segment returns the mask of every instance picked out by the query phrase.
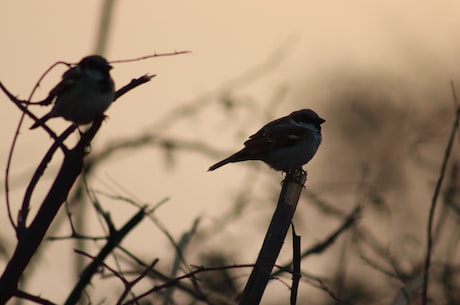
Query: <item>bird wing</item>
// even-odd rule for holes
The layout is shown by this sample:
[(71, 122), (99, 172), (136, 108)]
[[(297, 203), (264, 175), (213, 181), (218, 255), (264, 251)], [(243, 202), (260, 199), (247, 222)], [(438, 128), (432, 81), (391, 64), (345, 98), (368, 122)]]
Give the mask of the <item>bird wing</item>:
[(82, 74), (80, 68), (76, 67), (73, 67), (68, 70), (63, 74), (62, 79), (49, 93), (47, 100), (52, 99), (57, 96), (61, 94), (63, 92), (71, 88), (81, 76)]
[(244, 143), (246, 151), (251, 153), (262, 152), (269, 152), (276, 149), (288, 147), (297, 144), (302, 139), (305, 134), (306, 130), (300, 126), (293, 120), (289, 117), (283, 117), (268, 123), (264, 126), (256, 133), (250, 136), (248, 140)]

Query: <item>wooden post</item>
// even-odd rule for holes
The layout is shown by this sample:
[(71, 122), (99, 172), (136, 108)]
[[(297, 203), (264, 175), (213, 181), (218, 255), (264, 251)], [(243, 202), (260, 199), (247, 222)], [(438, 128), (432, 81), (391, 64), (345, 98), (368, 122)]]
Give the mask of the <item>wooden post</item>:
[(265, 289), (271, 277), (271, 273), (277, 259), (291, 223), (302, 190), (307, 176), (303, 170), (292, 170), (287, 174), (283, 184), (278, 203), (270, 224), (257, 260), (247, 283), (239, 301), (239, 305), (259, 305)]

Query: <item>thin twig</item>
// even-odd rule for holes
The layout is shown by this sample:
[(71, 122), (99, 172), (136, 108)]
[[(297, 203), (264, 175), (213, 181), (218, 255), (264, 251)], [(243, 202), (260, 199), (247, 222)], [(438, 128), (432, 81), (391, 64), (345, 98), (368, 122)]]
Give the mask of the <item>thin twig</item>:
[(128, 281), (124, 275), (108, 265), (104, 261), (100, 261), (100, 259), (85, 252), (77, 249), (73, 249), (76, 253), (84, 256), (90, 258), (97, 263), (104, 266), (107, 269), (116, 277), (122, 282), (124, 286), (124, 290), (120, 296), (118, 302), (117, 300), (117, 305), (122, 304), (122, 302), (131, 291), (134, 286), (147, 275), (148, 272), (158, 263), (159, 259), (154, 259), (151, 264), (147, 266), (142, 273), (137, 276), (134, 280)]
[(48, 300), (38, 296), (32, 295), (28, 293), (21, 290), (18, 290), (15, 295), (15, 297), (23, 299), (34, 302), (38, 304), (45, 305), (56, 305), (56, 304)]
[[(29, 264), (32, 257), (38, 250), (48, 229), (55, 218), (60, 208), (67, 197), (71, 188), (83, 169), (83, 160), (86, 154), (86, 149), (102, 125), (103, 118), (102, 117), (95, 120), (89, 129), (82, 134), (80, 139), (73, 149), (66, 151), (61, 168), (55, 179), (51, 188), (30, 225), (18, 237), (18, 242), (12, 256), (0, 277), (0, 304), (5, 304), (18, 292), (18, 284), (21, 277)], [(34, 117), (27, 108), (19, 103), (16, 103), (17, 99), (9, 93), (4, 86), (0, 83), (1, 89), (14, 101), (16, 106), (28, 114)], [(132, 82), (128, 86), (133, 89), (141, 84), (149, 81), (151, 77), (145, 76), (140, 78), (138, 82)], [(116, 96), (118, 97), (127, 92), (127, 90)]]
[[(5, 172), (5, 195), (8, 214), (9, 219), (11, 224), (16, 231), (17, 229), (13, 219), (10, 206), (9, 193), (9, 177), (12, 160), (13, 155), (20, 131), (21, 126), (27, 112), (23, 110), (21, 116), (15, 131), (8, 155), (6, 167)], [(52, 65), (42, 74), (32, 90), (27, 101), (30, 102), (34, 94), (40, 85), (45, 76), (55, 67), (60, 64), (67, 64), (61, 61), (58, 61)], [(0, 86), (10, 99), (12, 101), (20, 108), (21, 101), (15, 97), (10, 93), (6, 89), (0, 82)], [(23, 108), (27, 111), (27, 105)]]
[(132, 79), (130, 83), (117, 90), (115, 93), (115, 96), (113, 102), (114, 102), (123, 95), (127, 93), (129, 91), (147, 82), (148, 82), (156, 76), (155, 74), (152, 75), (146, 74), (136, 79)]
[(128, 305), (132, 304), (136, 301), (140, 300), (145, 297), (153, 293), (174, 285), (181, 280), (193, 277), (198, 274), (204, 272), (225, 270), (229, 269), (246, 268), (254, 267), (254, 264), (243, 264), (239, 265), (234, 265), (214, 267), (195, 267), (198, 268), (188, 273), (168, 281), (163, 284), (155, 286), (147, 291), (128, 301), (122, 305)]
[[(342, 224), (334, 231), (324, 240), (303, 251), (301, 255), (301, 260), (313, 254), (320, 254), (334, 243), (339, 236), (354, 225), (359, 217), (361, 210), (360, 206), (356, 206), (352, 211), (344, 220)], [(272, 276), (277, 276), (283, 272), (290, 272), (290, 267), (293, 263), (293, 261), (287, 263), (282, 265), (281, 269), (273, 272)]]
[(423, 280), (422, 301), (422, 305), (427, 305), (428, 299), (429, 267), (430, 269), (431, 258), (433, 242), (432, 230), (434, 221), (435, 209), (436, 209), (439, 195), (442, 185), (447, 167), (448, 162), (452, 148), (455, 136), (459, 126), (460, 114), (460, 106), (459, 106), (453, 82), (451, 82), (451, 87), (454, 101), (456, 108), (456, 113), (451, 132), (446, 149), (444, 154), (444, 158), (442, 163), (440, 172), (437, 183), (435, 188), (429, 213), (427, 232), (427, 244), (425, 257), (424, 272)]
[(30, 182), (27, 187), (22, 204), (21, 209), (18, 216), (18, 230), (20, 231), (24, 229), (26, 225), (26, 222), (29, 210), (30, 202), (33, 192), (48, 165), (58, 148), (60, 148), (67, 154), (69, 151), (67, 147), (63, 143), (65, 139), (73, 133), (76, 128), (76, 125), (71, 125), (55, 140), (43, 158), (33, 175)]
[[(197, 300), (205, 302), (206, 298), (200, 293), (193, 288), (193, 289), (186, 285), (179, 282), (177, 282), (173, 285), (183, 292), (188, 294)], [(154, 269), (150, 269), (147, 275), (150, 278), (155, 280), (160, 279), (161, 281), (168, 282), (173, 280), (173, 279), (164, 274), (159, 271)], [(149, 266), (135, 255), (121, 245), (117, 248), (124, 253), (138, 265), (145, 268)], [(129, 262), (131, 266), (135, 266), (134, 263)]]
[(100, 265), (105, 259), (121, 242), (131, 230), (135, 228), (145, 217), (145, 207), (136, 213), (120, 230), (116, 230), (110, 234), (106, 244), (100, 251), (97, 256), (97, 260), (93, 260), (83, 271), (80, 276), (80, 278), (64, 304), (68, 305), (72, 305), (77, 303), (82, 293), (86, 286), (90, 283), (91, 279), (97, 271)]
[(156, 53), (149, 55), (144, 56), (131, 59), (115, 60), (110, 61), (110, 63), (123, 63), (134, 62), (143, 60), (151, 58), (160, 57), (171, 56), (193, 53), (190, 51), (173, 51), (175, 52), (163, 53)]

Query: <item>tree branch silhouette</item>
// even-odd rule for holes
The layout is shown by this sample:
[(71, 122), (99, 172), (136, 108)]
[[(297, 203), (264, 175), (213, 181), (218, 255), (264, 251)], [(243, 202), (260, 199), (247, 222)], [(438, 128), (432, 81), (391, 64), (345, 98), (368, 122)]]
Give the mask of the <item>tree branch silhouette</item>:
[[(64, 159), (60, 169), (49, 191), (39, 209), (30, 226), (26, 227), (26, 219), (30, 197), (34, 186), (31, 187), (30, 193), (25, 198), (23, 206), (20, 212), (20, 218), (21, 228), (17, 232), (17, 244), (12, 256), (0, 278), (0, 304), (4, 304), (16, 294), (18, 290), (18, 283), (24, 271), (35, 253), (42, 242), (47, 231), (62, 205), (66, 199), (71, 188), (83, 169), (83, 160), (86, 154), (85, 150), (97, 133), (101, 126), (104, 118), (102, 117), (93, 122), (92, 126), (88, 130), (82, 134), (80, 139), (73, 149), (68, 150), (64, 149)], [(150, 81), (153, 76), (146, 75), (134, 80), (122, 89), (120, 93), (117, 90), (116, 99), (129, 91), (144, 83)], [(34, 116), (25, 106), (21, 105), (15, 97), (0, 83), (0, 88), (5, 92), (12, 102), (28, 115)], [(55, 141), (52, 146), (51, 151), (56, 151), (59, 144), (63, 145), (59, 138), (55, 137)], [(36, 184), (40, 171), (39, 169), (34, 176), (32, 184)], [(42, 163), (48, 162), (53, 153), (47, 154)], [(64, 137), (70, 131), (66, 130), (63, 134)]]
[(433, 194), (432, 201), (430, 208), (427, 229), (427, 242), (425, 258), (423, 279), (422, 302), (423, 305), (427, 305), (428, 299), (429, 271), (431, 262), (431, 256), (433, 244), (433, 235), (434, 217), (440, 192), (447, 168), (447, 166), (454, 142), (455, 136), (459, 128), (460, 114), (460, 106), (458, 102), (453, 82), (451, 82), (451, 86), (454, 102), (456, 108), (454, 122), (453, 120), (452, 128), (444, 154), (444, 156), (435, 189)]

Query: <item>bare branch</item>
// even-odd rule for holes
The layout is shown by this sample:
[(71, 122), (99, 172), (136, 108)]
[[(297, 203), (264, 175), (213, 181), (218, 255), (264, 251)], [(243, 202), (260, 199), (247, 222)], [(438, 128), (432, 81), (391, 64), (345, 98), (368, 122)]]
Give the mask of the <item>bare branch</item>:
[(38, 304), (47, 305), (56, 305), (56, 304), (46, 299), (42, 298), (38, 296), (35, 296), (20, 290), (18, 290), (15, 295), (15, 297), (16, 297), (34, 302)]
[(252, 264), (242, 264), (238, 265), (223, 266), (215, 267), (202, 267), (194, 266), (198, 268), (188, 273), (178, 277), (170, 280), (163, 284), (155, 286), (147, 291), (139, 295), (135, 298), (124, 303), (123, 305), (128, 305), (132, 304), (136, 301), (140, 300), (151, 294), (171, 286), (176, 285), (176, 283), (184, 279), (190, 278), (202, 272), (217, 271), (229, 269), (244, 268), (249, 268), (255, 266)]
[(151, 55), (148, 55), (136, 58), (131, 59), (115, 60), (110, 61), (110, 63), (123, 63), (134, 62), (152, 58), (159, 57), (172, 56), (186, 54), (193, 53), (190, 51), (173, 51), (175, 52), (163, 53), (155, 53)]
[[(301, 257), (302, 259), (307, 257), (313, 254), (320, 254), (333, 244), (338, 237), (348, 229), (353, 226), (358, 218), (361, 211), (361, 207), (357, 206), (352, 211), (344, 220), (342, 224), (324, 240), (320, 242), (306, 250), (302, 252)], [(282, 265), (281, 269), (273, 273), (273, 276), (278, 276), (280, 273), (288, 271), (293, 263), (292, 261), (283, 265)]]
[[(44, 168), (40, 167), (35, 174), (29, 190), (23, 202), (23, 207), (19, 215), (20, 230), (16, 230), (18, 241), (15, 250), (3, 273), (0, 277), (0, 304), (5, 304), (17, 292), (19, 280), (27, 267), (32, 257), (38, 249), (47, 231), (58, 212), (62, 204), (67, 197), (70, 190), (83, 168), (83, 160), (86, 154), (86, 149), (102, 125), (103, 116), (93, 122), (92, 126), (84, 133), (82, 134), (80, 139), (73, 149), (69, 150), (64, 148), (64, 159), (60, 170), (50, 190), (44, 200), (30, 226), (26, 227), (26, 221), (31, 194)], [(62, 143), (62, 139), (55, 137), (55, 141), (48, 153), (43, 160), (41, 164), (47, 164), (58, 147), (64, 147)], [(33, 117), (36, 117), (24, 106), (0, 83), (0, 87), (15, 104), (22, 111)], [(121, 96), (130, 90), (150, 80), (150, 76), (143, 76), (139, 81), (131, 82), (124, 91), (120, 92), (117, 97)], [(64, 140), (73, 130), (71, 126), (62, 135)]]
[(460, 106), (459, 106), (453, 82), (452, 81), (451, 85), (454, 102), (456, 106), (456, 113), (448, 143), (444, 153), (444, 157), (442, 163), (437, 183), (433, 194), (432, 201), (429, 213), (428, 223), (427, 230), (427, 242), (425, 258), (424, 273), (423, 283), (422, 300), (422, 304), (426, 305), (428, 301), (429, 268), (430, 270), (431, 256), (433, 241), (432, 232), (434, 224), (434, 217), (439, 195), (445, 175), (449, 158), (451, 153), (455, 136), (459, 127), (460, 113)]
[(82, 293), (86, 286), (90, 283), (91, 279), (97, 272), (98, 268), (108, 255), (117, 247), (130, 231), (136, 227), (145, 217), (145, 211), (146, 207), (144, 207), (133, 216), (120, 230), (116, 230), (109, 235), (107, 242), (96, 257), (97, 259), (93, 260), (83, 271), (80, 276), (81, 277), (64, 304), (67, 305), (72, 305), (77, 303)]

